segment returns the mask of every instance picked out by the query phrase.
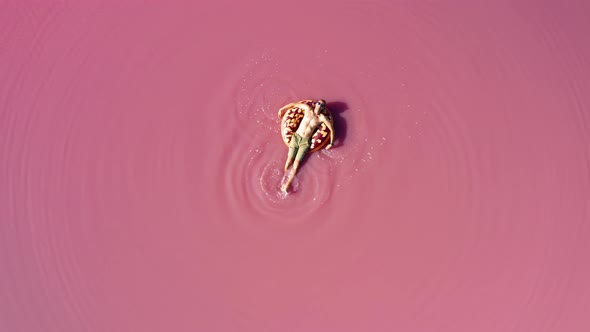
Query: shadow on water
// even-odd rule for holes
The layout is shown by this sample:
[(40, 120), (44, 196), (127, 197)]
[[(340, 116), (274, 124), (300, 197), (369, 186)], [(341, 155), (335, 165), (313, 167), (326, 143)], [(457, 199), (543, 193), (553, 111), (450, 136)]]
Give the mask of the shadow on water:
[(348, 105), (343, 102), (335, 101), (337, 102), (327, 102), (326, 106), (332, 114), (334, 119), (335, 133), (336, 131), (335, 141), (339, 145), (344, 143), (346, 139), (347, 133), (347, 124), (345, 120), (341, 115), (344, 111), (348, 110)]

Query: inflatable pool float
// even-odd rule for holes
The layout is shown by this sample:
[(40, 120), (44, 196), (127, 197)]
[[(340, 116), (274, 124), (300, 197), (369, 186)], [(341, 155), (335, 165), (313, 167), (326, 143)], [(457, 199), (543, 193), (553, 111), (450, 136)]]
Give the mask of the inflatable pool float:
[[(288, 148), (293, 135), (297, 130), (301, 121), (304, 116), (304, 110), (298, 107), (294, 106), (285, 111), (282, 117), (281, 124), (281, 133), (283, 141)], [(312, 138), (309, 153), (317, 151), (327, 145), (330, 140), (330, 131), (324, 123), (320, 124), (312, 134)], [(316, 102), (312, 100), (303, 100), (298, 103), (307, 104), (313, 111)], [(333, 118), (331, 113), (326, 106), (323, 113), (333, 125)]]

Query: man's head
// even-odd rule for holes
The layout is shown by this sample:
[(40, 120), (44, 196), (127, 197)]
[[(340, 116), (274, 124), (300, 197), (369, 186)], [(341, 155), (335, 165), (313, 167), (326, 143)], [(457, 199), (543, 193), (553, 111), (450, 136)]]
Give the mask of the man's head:
[(315, 111), (314, 109), (316, 115), (318, 115), (324, 112), (325, 108), (326, 108), (326, 104), (325, 100), (321, 99), (319, 99), (316, 103)]

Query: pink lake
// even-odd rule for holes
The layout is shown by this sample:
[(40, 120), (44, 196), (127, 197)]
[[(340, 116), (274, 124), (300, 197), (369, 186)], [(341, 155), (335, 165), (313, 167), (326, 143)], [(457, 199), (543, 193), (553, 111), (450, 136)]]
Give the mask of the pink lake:
[[(242, 3), (219, 0), (208, 2), (81, 1), (0, 1), (0, 331), (15, 332), (143, 331), (304, 332), (489, 332), (584, 332), (590, 330), (590, 119), (590, 2), (586, 1), (340, 1), (302, 1), (287, 3), (265, 0)], [(287, 197), (278, 192), (287, 150), (280, 137), (277, 109), (288, 102), (324, 98), (336, 117), (336, 147), (308, 155)]]

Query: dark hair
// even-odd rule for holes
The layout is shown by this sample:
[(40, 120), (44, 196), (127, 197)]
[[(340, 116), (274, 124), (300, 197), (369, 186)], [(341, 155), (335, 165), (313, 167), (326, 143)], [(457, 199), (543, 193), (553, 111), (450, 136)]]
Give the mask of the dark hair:
[(324, 99), (320, 99), (316, 101), (318, 102), (316, 103), (321, 103), (322, 105), (322, 107), (320, 109), (320, 113), (323, 113), (325, 111), (326, 107), (326, 101)]

